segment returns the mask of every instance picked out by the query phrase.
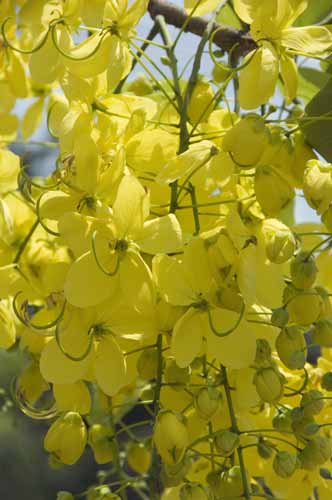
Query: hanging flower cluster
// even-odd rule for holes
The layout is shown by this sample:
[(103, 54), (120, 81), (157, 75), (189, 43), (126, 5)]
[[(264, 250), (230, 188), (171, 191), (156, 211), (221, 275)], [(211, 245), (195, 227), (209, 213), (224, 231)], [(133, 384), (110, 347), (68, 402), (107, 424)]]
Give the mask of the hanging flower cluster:
[[(13, 394), (21, 409), (31, 417), (52, 419), (43, 443), (53, 467), (75, 464), (89, 445), (98, 464), (105, 464), (116, 479), (95, 484), (83, 494), (89, 500), (126, 498), (127, 493), (134, 490), (144, 498), (170, 500), (282, 498), (286, 500), (330, 499), (332, 490), (332, 395), (332, 166), (319, 160), (296, 125), (297, 66), (293, 55), (324, 56), (331, 55), (332, 31), (329, 26), (290, 27), (307, 6), (307, 0), (233, 0), (237, 17), (249, 25), (257, 47), (243, 58), (238, 67), (226, 66), (210, 51), (211, 58), (225, 70), (221, 83), (207, 81), (198, 74), (205, 47), (216, 35), (210, 22), (194, 57), (190, 77), (185, 81), (179, 76), (175, 48), (163, 17), (156, 20), (162, 43), (145, 40), (165, 53), (166, 70), (143, 51), (135, 27), (147, 10), (147, 1), (105, 0), (25, 0), (3, 2), (0, 7), (2, 34), (0, 38), (0, 347), (24, 350), (28, 361), (13, 383)], [(48, 177), (30, 177), (23, 159), (8, 149), (20, 133), (26, 145), (45, 115), (54, 142), (44, 144), (58, 147), (57, 165)], [(291, 217), (298, 192), (321, 218), (321, 223), (296, 224)], [(279, 120), (270, 119), (276, 107), (247, 112), (269, 103), (280, 73), (285, 97)], [(122, 418), (135, 407), (145, 407), (148, 417), (126, 426)], [(186, 5), (188, 11), (218, 13), (216, 1)], [(12, 112), (17, 99), (33, 98), (21, 121)], [(230, 110), (228, 84), (239, 81), (235, 111)], [(134, 61), (142, 65), (145, 75), (126, 81)], [(72, 494), (59, 491), (58, 499), (71, 500)], [(318, 359), (312, 357), (312, 347), (319, 348)]]

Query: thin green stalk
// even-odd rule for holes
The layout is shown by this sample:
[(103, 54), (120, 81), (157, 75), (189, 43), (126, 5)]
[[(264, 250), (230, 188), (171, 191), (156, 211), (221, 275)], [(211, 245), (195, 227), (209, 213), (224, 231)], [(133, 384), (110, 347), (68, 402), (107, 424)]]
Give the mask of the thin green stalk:
[[(229, 382), (228, 381), (227, 370), (225, 366), (221, 366), (222, 370), (223, 382), (229, 413), (231, 421), (231, 427), (233, 432), (239, 433), (239, 430), (234, 409)], [(247, 500), (251, 500), (251, 496), (250, 487), (245, 467), (242, 448), (238, 446), (237, 452), (241, 473), (242, 481), (244, 492), (244, 498)]]
[[(115, 422), (113, 412), (112, 401), (110, 397), (110, 422), (113, 432), (114, 436), (112, 441), (113, 445), (113, 461), (117, 475), (118, 475), (119, 480), (125, 483), (128, 478), (127, 477), (122, 468), (120, 460), (120, 449), (117, 437)], [(123, 500), (128, 500), (126, 489), (121, 491), (120, 495)]]
[[(160, 408), (160, 397), (162, 384), (163, 368), (162, 343), (163, 341), (162, 334), (159, 334), (157, 340), (157, 369), (156, 382), (154, 392), (154, 422), (155, 422), (159, 412)], [(155, 446), (153, 444), (152, 464), (150, 476), (149, 481), (151, 500), (159, 500), (160, 496), (160, 492), (159, 483), (161, 471), (160, 470), (160, 462), (158, 454)]]
[(39, 220), (38, 217), (32, 226), (29, 232), (21, 244), (15, 257), (13, 261), (14, 264), (17, 264), (19, 261), (23, 253), (31, 238), (33, 234), (37, 228), (39, 224)]

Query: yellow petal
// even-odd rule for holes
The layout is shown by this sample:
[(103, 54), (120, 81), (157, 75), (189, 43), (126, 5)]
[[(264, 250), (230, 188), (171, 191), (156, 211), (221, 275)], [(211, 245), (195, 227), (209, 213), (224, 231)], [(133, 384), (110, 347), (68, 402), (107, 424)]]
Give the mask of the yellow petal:
[(273, 96), (278, 76), (278, 59), (273, 49), (266, 45), (258, 48), (254, 56), (252, 51), (245, 57), (245, 61), (251, 59), (247, 66), (240, 71), (239, 82), (239, 98), (241, 107), (245, 109), (254, 109), (267, 102)]
[(199, 355), (202, 348), (203, 335), (206, 333), (202, 319), (202, 314), (192, 307), (177, 321), (173, 331), (171, 349), (176, 361), (177, 365), (182, 368), (187, 366)]
[(40, 125), (42, 119), (42, 115), (44, 104), (44, 98), (40, 98), (31, 105), (27, 110), (24, 115), (22, 122), (22, 136), (25, 141), (28, 138), (37, 130)]
[(280, 68), (281, 74), (284, 84), (284, 90), (286, 102), (288, 105), (296, 97), (298, 84), (298, 73), (297, 66), (294, 60), (286, 54), (281, 57), (280, 64)]
[[(108, 276), (100, 270), (97, 264), (93, 253), (89, 251), (81, 256), (73, 263), (68, 272), (64, 289), (66, 297), (69, 303), (75, 306), (83, 308), (96, 305), (113, 295), (118, 287), (118, 273), (113, 277)], [(114, 269), (114, 261), (111, 265), (110, 269)]]
[(127, 251), (125, 257), (121, 260), (119, 272), (120, 289), (128, 303), (134, 305), (138, 305), (143, 302), (144, 304), (147, 294), (152, 297), (154, 292), (153, 289), (152, 275), (150, 270), (140, 255), (134, 251)]
[(307, 26), (305, 27), (296, 27), (283, 30), (281, 42), (283, 46), (293, 50), (313, 54), (319, 54), (328, 51), (332, 45), (332, 34), (329, 29), (323, 26)]
[(137, 232), (142, 228), (145, 219), (147, 215), (146, 207), (147, 195), (144, 189), (138, 180), (133, 176), (125, 176), (121, 181), (115, 202), (113, 206), (114, 222), (117, 229), (119, 238), (121, 238)]
[(166, 301), (174, 305), (181, 305), (183, 306), (192, 304), (195, 300), (196, 296), (195, 292), (188, 281), (185, 272), (184, 267), (177, 259), (164, 255), (159, 255), (154, 258), (153, 263), (153, 272), (158, 286), (162, 295)]
[(81, 414), (85, 414), (89, 413), (91, 406), (91, 398), (90, 393), (86, 385), (83, 381), (79, 381), (72, 384), (54, 384), (53, 388), (53, 392), (56, 403), (57, 409), (61, 412), (71, 411), (75, 411)]
[(126, 381), (126, 363), (125, 358), (119, 346), (112, 336), (103, 336), (98, 346), (94, 363), (94, 373), (98, 384), (104, 393), (110, 396), (114, 395), (122, 388)]
[[(249, 367), (254, 362), (256, 351), (256, 337), (251, 329), (249, 324), (243, 319), (236, 329), (232, 333), (225, 337), (217, 337), (210, 329), (207, 338), (208, 352), (211, 357), (216, 359), (227, 367), (237, 369)], [(211, 315), (214, 327), (218, 331), (227, 331), (233, 327), (238, 319), (238, 313), (218, 308), (211, 311)]]
[(175, 215), (173, 214), (168, 214), (168, 215), (145, 222), (142, 230), (136, 235), (135, 240), (142, 251), (150, 254), (165, 253), (165, 254), (179, 251), (182, 246), (182, 234), (181, 227)]
[(17, 179), (20, 169), (20, 159), (17, 155), (10, 151), (5, 149), (0, 149), (0, 193), (5, 193), (9, 191), (17, 189)]
[(44, 379), (50, 382), (58, 384), (69, 384), (74, 383), (83, 378), (89, 367), (91, 357), (89, 356), (81, 361), (72, 361), (62, 353), (55, 339), (51, 339), (46, 345), (41, 355), (40, 362), (40, 370)]

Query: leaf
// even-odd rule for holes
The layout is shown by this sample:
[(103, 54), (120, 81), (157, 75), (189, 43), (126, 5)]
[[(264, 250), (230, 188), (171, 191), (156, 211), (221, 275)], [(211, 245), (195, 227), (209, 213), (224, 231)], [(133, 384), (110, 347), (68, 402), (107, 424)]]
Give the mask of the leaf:
[(299, 70), (298, 95), (304, 102), (306, 104), (312, 99), (314, 95), (318, 93), (321, 88), (327, 83), (329, 79), (329, 75), (325, 72), (319, 70), (319, 69), (308, 67), (300, 67)]
[(227, 3), (226, 3), (218, 15), (216, 20), (220, 23), (229, 26), (239, 29), (242, 29), (242, 24), (240, 20), (236, 14), (231, 6)]
[(315, 24), (320, 22), (326, 18), (330, 14), (331, 10), (331, 0), (310, 0), (308, 8), (307, 8), (294, 24), (296, 26), (306, 26)]
[[(300, 121), (300, 126), (307, 142), (320, 154), (329, 162), (332, 161), (332, 143), (331, 139), (332, 133), (332, 79), (329, 79), (327, 83), (311, 100), (306, 107), (306, 117)], [(312, 121), (307, 118), (313, 117)]]

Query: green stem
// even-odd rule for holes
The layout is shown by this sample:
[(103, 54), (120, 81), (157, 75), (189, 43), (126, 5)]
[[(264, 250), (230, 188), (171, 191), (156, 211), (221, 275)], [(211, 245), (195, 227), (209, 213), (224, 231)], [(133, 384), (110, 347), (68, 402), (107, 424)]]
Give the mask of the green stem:
[[(145, 39), (142, 45), (141, 45), (139, 53), (136, 54), (137, 58), (141, 58), (142, 55), (148, 47), (150, 43), (155, 37), (158, 33), (158, 28), (155, 22), (148, 35), (146, 41)], [(134, 59), (130, 71), (123, 80), (120, 81), (114, 90), (115, 95), (116, 94), (120, 93), (129, 76), (137, 65), (138, 61), (137, 59)]]
[(39, 220), (37, 217), (37, 219), (32, 226), (29, 232), (21, 244), (15, 257), (13, 261), (14, 264), (17, 264), (19, 261), (23, 253), (31, 238), (33, 234), (37, 228), (39, 224)]
[[(223, 381), (228, 408), (231, 421), (231, 427), (233, 432), (239, 433), (239, 430), (233, 405), (230, 386), (228, 381), (227, 370), (225, 366), (221, 366), (222, 369)], [(237, 452), (241, 474), (244, 492), (244, 498), (247, 500), (251, 500), (251, 493), (245, 466), (244, 462), (243, 451), (241, 447), (237, 447)]]
[[(109, 402), (110, 410), (110, 423), (113, 431), (114, 437), (112, 441), (113, 445), (113, 458), (115, 469), (117, 473), (118, 477), (121, 482), (125, 483), (128, 479), (122, 468), (120, 460), (120, 449), (117, 437), (115, 422), (113, 412), (112, 401), (110, 397), (110, 404)], [(120, 494), (120, 495), (123, 500), (127, 500), (127, 493), (125, 488)]]
[[(160, 408), (160, 397), (162, 384), (163, 368), (162, 342), (163, 342), (162, 334), (159, 334), (157, 340), (157, 371), (155, 388), (154, 393), (154, 422), (156, 421)], [(160, 476), (161, 474), (159, 457), (155, 446), (153, 445), (152, 465), (149, 480), (151, 500), (159, 500), (160, 496)]]

